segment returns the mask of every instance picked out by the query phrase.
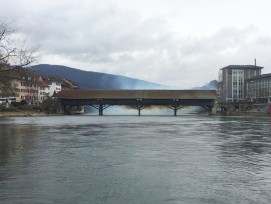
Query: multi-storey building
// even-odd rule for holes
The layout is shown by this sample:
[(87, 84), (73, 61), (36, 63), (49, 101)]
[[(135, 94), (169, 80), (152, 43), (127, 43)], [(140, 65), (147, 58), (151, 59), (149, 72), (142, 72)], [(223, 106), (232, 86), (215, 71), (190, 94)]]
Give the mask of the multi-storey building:
[(38, 84), (38, 99), (39, 103), (43, 102), (49, 95), (49, 86), (44, 82), (42, 82)]
[(7, 80), (6, 79), (5, 88), (5, 92), (2, 91), (2, 95), (4, 95), (8, 97), (16, 97), (16, 101), (19, 102), (23, 100), (24, 100), (28, 103), (36, 104), (36, 103), (41, 102), (45, 99), (43, 98), (41, 90), (48, 86), (44, 83), (42, 77), (38, 74), (34, 72), (21, 68), (10, 68), (3, 72), (2, 75), (4, 74)]
[(266, 101), (271, 98), (271, 74), (262, 74), (264, 75), (253, 77), (251, 78), (246, 80), (246, 97), (251, 101)]
[(1, 71), (0, 86), (0, 98), (2, 97), (8, 98), (12, 98), (16, 97), (17, 102), (24, 100), (28, 103), (35, 104), (43, 102), (47, 97), (51, 97), (54, 93), (62, 90), (62, 88), (67, 89), (72, 89), (79, 88), (72, 81), (55, 77), (51, 77), (47, 79), (43, 79), (40, 75), (35, 72), (23, 68), (17, 67), (8, 67), (3, 71)]
[(36, 103), (39, 101), (39, 86), (43, 81), (40, 75), (37, 74), (33, 72), (28, 71), (25, 69), (22, 68), (18, 68), (15, 70), (20, 77), (20, 80), (18, 81), (19, 97), (20, 100), (24, 100), (28, 102), (29, 103), (35, 104)]
[(234, 102), (244, 101), (246, 98), (246, 91), (245, 80), (246, 80), (252, 77), (260, 76), (262, 67), (254, 65), (230, 65), (220, 69), (219, 82), (220, 95), (220, 99), (221, 101)]

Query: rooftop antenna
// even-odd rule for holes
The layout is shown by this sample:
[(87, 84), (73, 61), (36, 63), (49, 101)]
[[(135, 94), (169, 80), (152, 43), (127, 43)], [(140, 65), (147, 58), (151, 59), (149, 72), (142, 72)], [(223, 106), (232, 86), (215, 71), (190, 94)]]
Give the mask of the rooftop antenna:
[(256, 63), (256, 57), (254, 61), (255, 61), (255, 66), (257, 66)]

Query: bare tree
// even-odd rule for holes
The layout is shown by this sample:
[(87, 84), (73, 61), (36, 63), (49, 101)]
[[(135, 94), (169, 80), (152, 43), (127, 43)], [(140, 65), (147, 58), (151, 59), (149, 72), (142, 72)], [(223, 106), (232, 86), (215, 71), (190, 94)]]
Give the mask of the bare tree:
[(38, 47), (27, 47), (25, 42), (17, 42), (15, 39), (15, 34), (19, 31), (13, 28), (11, 23), (7, 23), (0, 19), (0, 93), (6, 95), (11, 93), (12, 91), (12, 86), (11, 82), (12, 74), (10, 74), (10, 70), (11, 70), (17, 67), (24, 67), (30, 64), (36, 60), (36, 56), (35, 55), (37, 51)]
[(32, 48), (27, 47), (25, 42), (15, 42), (14, 37), (15, 33), (16, 35), (16, 31), (13, 27), (12, 29), (11, 22), (10, 24), (6, 23), (5, 22), (0, 20), (0, 62), (1, 68), (8, 63), (12, 63), (17, 66), (23, 67), (28, 65), (37, 59), (36, 58), (35, 54), (37, 51), (38, 47), (30, 47)]

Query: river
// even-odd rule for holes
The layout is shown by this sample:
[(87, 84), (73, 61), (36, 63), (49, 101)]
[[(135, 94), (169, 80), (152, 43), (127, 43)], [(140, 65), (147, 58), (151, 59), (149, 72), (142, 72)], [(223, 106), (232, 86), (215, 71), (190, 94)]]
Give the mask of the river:
[(95, 116), (86, 115), (82, 116), (21, 117), (0, 119), (0, 203), (106, 203), (110, 204), (131, 203), (167, 203), (171, 204), (180, 203), (271, 203), (271, 117), (228, 117), (191, 115), (167, 116)]

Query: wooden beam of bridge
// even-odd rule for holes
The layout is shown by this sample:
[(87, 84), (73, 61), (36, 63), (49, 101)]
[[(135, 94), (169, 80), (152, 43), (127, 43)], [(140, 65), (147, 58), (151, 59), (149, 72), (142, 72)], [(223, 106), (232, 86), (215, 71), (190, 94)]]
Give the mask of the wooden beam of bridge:
[(99, 110), (99, 115), (103, 115), (103, 110), (108, 107), (114, 105), (123, 105), (130, 106), (138, 110), (138, 114), (140, 115), (142, 109), (148, 106), (155, 105), (161, 105), (166, 106), (174, 110), (174, 115), (177, 115), (177, 111), (182, 107), (187, 106), (201, 106), (209, 110), (213, 107), (214, 100), (215, 100), (217, 95), (215, 90), (64, 90), (55, 94), (54, 97), (58, 98), (65, 110), (67, 107), (76, 106), (89, 105), (94, 107)]

